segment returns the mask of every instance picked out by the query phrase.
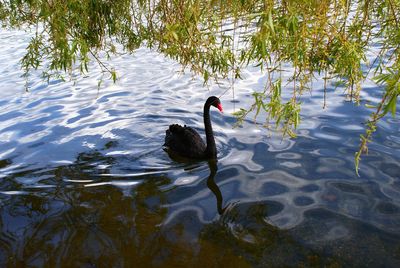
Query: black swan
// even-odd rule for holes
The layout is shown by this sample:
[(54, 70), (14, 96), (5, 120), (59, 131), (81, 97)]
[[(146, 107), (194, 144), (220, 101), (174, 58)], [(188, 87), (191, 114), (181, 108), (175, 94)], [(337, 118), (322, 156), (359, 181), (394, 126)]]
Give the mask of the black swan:
[(210, 119), (209, 109), (211, 105), (217, 108), (222, 112), (223, 110), (219, 98), (212, 96), (207, 99), (204, 105), (203, 115), (206, 135), (206, 145), (200, 136), (193, 128), (176, 124), (171, 124), (166, 132), (164, 147), (168, 152), (181, 157), (196, 159), (216, 159), (217, 155), (217, 151)]

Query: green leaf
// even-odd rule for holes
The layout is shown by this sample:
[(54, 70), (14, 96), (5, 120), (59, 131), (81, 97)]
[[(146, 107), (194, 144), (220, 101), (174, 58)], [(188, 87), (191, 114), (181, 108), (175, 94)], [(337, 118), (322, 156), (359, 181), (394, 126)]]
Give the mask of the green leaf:
[(209, 73), (206, 69), (203, 76), (204, 82), (205, 83), (208, 81), (209, 77)]
[(365, 107), (368, 108), (374, 108), (374, 109), (378, 107), (375, 105), (367, 104), (366, 102)]
[(391, 74), (378, 74), (380, 75), (376, 75), (373, 79), (376, 83), (380, 84), (385, 83), (391, 78)]
[(272, 33), (275, 34), (275, 32), (273, 20), (271, 10), (270, 10), (268, 14), (268, 21), (269, 27)]
[(117, 79), (117, 75), (115, 70), (112, 70), (111, 73), (112, 79), (114, 83), (115, 83)]
[(393, 95), (390, 99), (387, 105), (385, 105), (384, 110), (384, 114), (387, 114), (390, 110), (391, 112), (393, 117), (395, 117), (396, 111), (396, 105), (397, 99), (397, 95)]

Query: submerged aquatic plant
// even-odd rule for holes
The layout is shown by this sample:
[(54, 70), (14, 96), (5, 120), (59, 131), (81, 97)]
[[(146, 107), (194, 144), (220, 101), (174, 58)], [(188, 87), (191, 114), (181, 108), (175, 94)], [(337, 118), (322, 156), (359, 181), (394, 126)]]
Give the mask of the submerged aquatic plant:
[[(372, 72), (377, 83), (383, 84), (382, 100), (375, 108), (367, 124), (366, 133), (362, 135), (360, 148), (354, 157), (357, 171), (362, 152), (367, 152), (367, 147), (380, 119), (390, 111), (394, 115), (399, 94), (400, 38), (399, 24), (400, 16), (400, 0), (375, 1), (365, 0), (308, 0), (304, 1), (242, 0), (238, 1), (194, 0), (116, 0), (112, 1), (88, 0), (19, 0), (15, 1), (0, 1), (0, 19), (4, 25), (11, 27), (29, 27), (35, 31), (21, 63), (26, 76), (32, 69), (42, 68), (47, 79), (61, 71), (67, 73), (77, 66), (83, 74), (88, 72), (88, 63), (92, 60), (97, 61), (104, 73), (115, 81), (117, 77), (116, 70), (101, 60), (99, 53), (104, 51), (108, 57), (117, 53), (116, 44), (120, 45), (130, 53), (140, 46), (152, 48), (180, 62), (182, 66), (203, 77), (206, 84), (211, 80), (229, 79), (234, 80), (241, 77), (241, 70), (250, 64), (257, 66), (267, 74), (268, 80), (263, 91), (254, 93), (254, 103), (251, 107), (239, 110), (236, 114), (239, 122), (250, 114), (268, 113), (266, 125), (273, 123), (285, 133), (293, 137), (300, 120), (300, 96), (311, 89), (310, 82), (318, 75), (324, 75), (325, 94), (328, 79), (338, 82), (346, 88), (350, 99), (359, 104), (362, 81)], [(292, 90), (289, 99), (282, 98), (282, 80), (280, 75), (282, 63), (291, 63), (291, 75), (285, 90)], [(371, 46), (378, 46), (375, 62), (367, 62), (366, 53)], [(370, 69), (363, 72), (362, 64), (370, 65)]]

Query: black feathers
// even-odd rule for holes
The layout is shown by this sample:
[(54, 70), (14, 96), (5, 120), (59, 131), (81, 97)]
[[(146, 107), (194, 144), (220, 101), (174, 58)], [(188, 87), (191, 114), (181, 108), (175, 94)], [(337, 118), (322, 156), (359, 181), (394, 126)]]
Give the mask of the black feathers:
[(206, 146), (203, 141), (199, 134), (192, 128), (186, 126), (182, 126), (177, 124), (169, 125), (169, 129), (166, 132), (165, 142), (164, 146), (168, 147), (168, 149), (179, 154), (184, 157), (193, 158), (203, 158), (205, 150), (206, 150)]

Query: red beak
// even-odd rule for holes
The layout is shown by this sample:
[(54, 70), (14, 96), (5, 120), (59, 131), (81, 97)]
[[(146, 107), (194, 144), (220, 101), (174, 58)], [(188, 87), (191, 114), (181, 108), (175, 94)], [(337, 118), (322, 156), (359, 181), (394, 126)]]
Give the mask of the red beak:
[(216, 105), (218, 106), (217, 107), (222, 114), (223, 112), (223, 108), (221, 104), (220, 103)]

